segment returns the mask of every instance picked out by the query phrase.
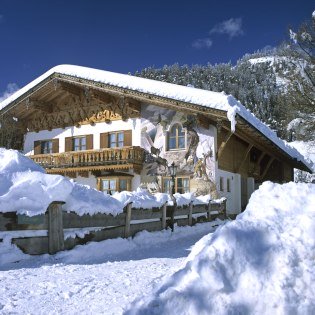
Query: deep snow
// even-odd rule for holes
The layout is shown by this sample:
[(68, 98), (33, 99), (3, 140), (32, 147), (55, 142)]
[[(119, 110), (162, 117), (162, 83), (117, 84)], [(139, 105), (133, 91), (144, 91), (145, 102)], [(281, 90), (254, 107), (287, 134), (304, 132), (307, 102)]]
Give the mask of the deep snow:
[(194, 246), (185, 267), (173, 275), (167, 280), (152, 294), (140, 299), (131, 306), (127, 314), (280, 314), (315, 314), (315, 184), (290, 183), (281, 185), (265, 182), (257, 191), (253, 193), (245, 212), (238, 216), (236, 220), (221, 227), (215, 233), (207, 235)]
[[(233, 221), (227, 223), (211, 234), (213, 223), (206, 223), (191, 227), (176, 228), (174, 234), (167, 230), (153, 233), (141, 232), (134, 238), (110, 240), (79, 246), (72, 250), (59, 253), (53, 256), (46, 255), (35, 257), (23, 254), (6, 239), (0, 246), (0, 314), (16, 313), (23, 314), (35, 313), (40, 314), (90, 314), (94, 313), (113, 314), (198, 314), (315, 314), (315, 184), (290, 183), (281, 185), (265, 182), (252, 195), (246, 210)], [(186, 258), (190, 248), (194, 243), (190, 255)]]
[[(137, 191), (116, 193), (112, 196), (86, 186), (78, 184), (60, 175), (56, 175), (46, 174), (43, 168), (42, 168), (27, 157), (14, 150), (7, 150), (0, 147), (0, 212), (15, 212), (32, 216), (45, 213), (49, 204), (53, 201), (61, 201), (65, 202), (62, 208), (66, 211), (73, 211), (80, 215), (87, 214), (103, 213), (115, 215), (122, 213), (125, 206), (132, 201), (132, 208), (139, 208), (150, 209), (156, 207), (160, 207), (166, 203), (172, 204), (169, 194), (161, 193), (153, 195), (144, 189), (138, 189)], [(174, 195), (179, 206), (186, 205), (193, 201), (196, 204), (207, 204), (210, 200), (210, 195), (196, 197), (190, 193)]]
[(132, 239), (115, 239), (78, 246), (74, 250), (61, 252), (53, 256), (45, 255), (35, 257), (24, 254), (14, 246), (8, 243), (0, 245), (0, 314), (113, 314), (117, 315), (121, 314), (135, 298), (148, 294), (166, 276), (170, 276), (183, 265), (192, 245), (202, 237), (213, 230), (212, 225), (224, 223), (218, 221), (213, 223), (206, 223), (191, 227), (177, 227), (173, 233), (169, 230), (150, 233), (145, 231), (139, 233)]

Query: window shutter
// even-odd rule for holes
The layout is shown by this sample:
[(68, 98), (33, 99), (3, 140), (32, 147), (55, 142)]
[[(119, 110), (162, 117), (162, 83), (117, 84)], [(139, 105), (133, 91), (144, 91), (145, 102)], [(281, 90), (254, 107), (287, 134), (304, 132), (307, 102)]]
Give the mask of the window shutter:
[(93, 150), (93, 134), (89, 135), (86, 135), (86, 149), (89, 150)]
[(100, 148), (108, 148), (108, 133), (101, 133), (100, 136)]
[(65, 152), (73, 151), (73, 138), (71, 137), (66, 137), (65, 140)]
[(132, 146), (132, 130), (127, 130), (125, 131), (124, 132), (124, 146)]
[(40, 141), (34, 141), (34, 155), (41, 154), (41, 145)]
[(52, 142), (52, 153), (59, 153), (59, 139), (53, 139)]

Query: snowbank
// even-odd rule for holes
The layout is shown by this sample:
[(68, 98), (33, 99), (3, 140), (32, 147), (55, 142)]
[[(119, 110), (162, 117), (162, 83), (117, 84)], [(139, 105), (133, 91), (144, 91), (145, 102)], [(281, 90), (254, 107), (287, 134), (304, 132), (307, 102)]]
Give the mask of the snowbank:
[(0, 212), (16, 212), (19, 214), (25, 214), (30, 216), (39, 214), (45, 212), (49, 204), (53, 201), (65, 201), (73, 188), (73, 183), (59, 175), (47, 175), (43, 169), (28, 158), (17, 152), (17, 151), (0, 148)]
[[(16, 151), (0, 148), (0, 212), (13, 212), (33, 216), (45, 213), (46, 209), (52, 201), (62, 201), (66, 203), (62, 206), (64, 211), (73, 211), (80, 215), (102, 213), (117, 215), (123, 212), (124, 207), (132, 201), (132, 208), (137, 208), (150, 209), (163, 206), (165, 203), (172, 204), (168, 194), (162, 193), (158, 193), (154, 195), (143, 189), (139, 189), (135, 192), (126, 192), (117, 193), (112, 196), (84, 185), (80, 185), (60, 175), (56, 175), (46, 174), (44, 170), (30, 159)], [(184, 194), (174, 194), (178, 206), (188, 205), (192, 201), (196, 204), (205, 203), (209, 202), (211, 196), (204, 196), (196, 198), (191, 192)]]
[(131, 192), (125, 191), (118, 193), (113, 194), (113, 198), (118, 200), (121, 204), (126, 205), (132, 202), (132, 207), (135, 208), (151, 209), (156, 207), (160, 207), (164, 205), (168, 201), (169, 195), (164, 193), (158, 193), (154, 195), (153, 195), (147, 191), (149, 190), (137, 188), (139, 189), (136, 191)]
[(75, 183), (62, 176), (46, 174), (43, 169), (27, 157), (14, 150), (7, 150), (0, 147), (0, 212), (14, 212), (31, 216), (38, 215), (44, 213), (49, 205), (53, 201), (62, 201), (67, 203), (63, 206), (65, 211), (76, 211), (79, 215), (88, 214), (93, 214), (99, 212), (116, 215), (122, 212), (124, 206), (114, 198), (99, 191)]
[(220, 228), (213, 234), (209, 234), (196, 243), (189, 257), (186, 266), (175, 274), (147, 298), (135, 302), (126, 314), (315, 314), (315, 288), (314, 284), (315, 276), (315, 184), (299, 184), (291, 183), (282, 185), (265, 182), (252, 196), (245, 212), (237, 217), (235, 221), (231, 222)]

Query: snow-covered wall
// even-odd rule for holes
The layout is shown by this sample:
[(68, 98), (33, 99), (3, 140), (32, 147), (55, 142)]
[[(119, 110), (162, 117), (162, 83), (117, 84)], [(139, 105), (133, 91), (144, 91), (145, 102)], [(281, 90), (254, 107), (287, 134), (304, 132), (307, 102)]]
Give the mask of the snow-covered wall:
[(81, 136), (86, 135), (93, 134), (93, 149), (100, 149), (100, 134), (106, 132), (111, 132), (123, 130), (132, 130), (132, 146), (140, 146), (141, 122), (140, 118), (134, 118), (127, 121), (118, 120), (120, 121), (113, 121), (108, 124), (104, 122), (102, 123), (97, 123), (93, 126), (89, 125), (83, 125), (79, 128), (74, 126), (70, 127), (54, 129), (50, 131), (46, 130), (42, 130), (38, 132), (29, 132), (25, 135), (24, 144), (24, 154), (29, 155), (34, 155), (34, 141), (40, 140), (59, 139), (59, 152), (65, 152), (65, 137)]

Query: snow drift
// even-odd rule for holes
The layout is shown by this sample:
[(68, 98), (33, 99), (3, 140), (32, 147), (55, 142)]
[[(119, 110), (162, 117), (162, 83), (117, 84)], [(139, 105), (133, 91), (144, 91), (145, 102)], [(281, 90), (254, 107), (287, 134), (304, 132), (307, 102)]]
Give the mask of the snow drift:
[(101, 192), (78, 184), (60, 175), (56, 175), (46, 174), (43, 168), (42, 168), (27, 157), (14, 150), (7, 150), (0, 147), (0, 212), (15, 212), (32, 216), (44, 213), (49, 205), (53, 201), (65, 201), (64, 211), (76, 211), (80, 216), (87, 213), (92, 214), (97, 212), (108, 213), (115, 215), (123, 211), (124, 205), (112, 197)]
[[(153, 195), (145, 189), (139, 189), (133, 192), (125, 192), (116, 193), (112, 196), (87, 186), (81, 185), (60, 175), (56, 175), (46, 174), (44, 169), (25, 156), (14, 150), (7, 150), (0, 147), (0, 212), (14, 212), (31, 216), (39, 215), (44, 213), (51, 202), (56, 201), (64, 201), (63, 210), (76, 212), (78, 215), (102, 213), (116, 215), (123, 212), (124, 207), (131, 202), (133, 203), (132, 207), (137, 208), (150, 209), (163, 206), (166, 203), (172, 204), (168, 194), (160, 193)], [(191, 202), (197, 204), (210, 202), (210, 195), (197, 197), (192, 194), (174, 194), (179, 206), (187, 205)]]
[(236, 220), (227, 224), (220, 228), (216, 232), (205, 237), (195, 244), (184, 268), (176, 273), (153, 293), (148, 297), (135, 302), (126, 314), (315, 314), (315, 308), (315, 253), (315, 184), (290, 183), (282, 185), (266, 182), (252, 196), (245, 212), (238, 216)]

